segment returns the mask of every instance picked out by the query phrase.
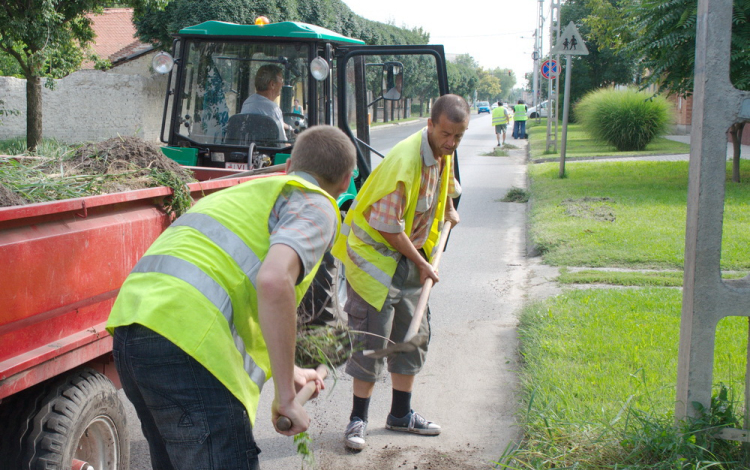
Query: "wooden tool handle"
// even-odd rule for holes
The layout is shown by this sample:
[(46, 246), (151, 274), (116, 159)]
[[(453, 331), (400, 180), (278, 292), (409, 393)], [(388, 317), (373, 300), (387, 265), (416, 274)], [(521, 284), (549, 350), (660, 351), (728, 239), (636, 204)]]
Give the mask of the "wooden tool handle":
[[(302, 387), (295, 397), (295, 399), (300, 405), (304, 405), (316, 391), (316, 381), (310, 381)], [(277, 417), (276, 426), (278, 430), (285, 431), (289, 430), (292, 426), (291, 420), (285, 416), (281, 416)], [(326, 365), (322, 364), (317, 366), (316, 370), (321, 379), (322, 380), (326, 378), (328, 371)]]
[[(404, 338), (403, 342), (408, 342), (417, 334), (425, 311), (429, 300), (430, 291), (434, 284), (433, 278), (428, 278), (424, 283), (421, 294), (408, 330)], [(446, 221), (443, 228), (436, 253), (432, 263), (433, 270), (437, 270), (440, 261), (446, 244), (449, 233), (452, 227), (452, 222)]]

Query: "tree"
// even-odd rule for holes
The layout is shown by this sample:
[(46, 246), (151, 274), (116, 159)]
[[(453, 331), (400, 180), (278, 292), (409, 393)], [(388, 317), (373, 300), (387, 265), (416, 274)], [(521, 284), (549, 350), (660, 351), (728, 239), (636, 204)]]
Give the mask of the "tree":
[(498, 78), (486, 71), (480, 69), (478, 73), (479, 77), (479, 83), (477, 87), (477, 95), (479, 99), (495, 102), (497, 101), (502, 91), (501, 83)]
[[(590, 54), (586, 56), (570, 56), (572, 60), (575, 80), (571, 80), (570, 101), (572, 105), (590, 91), (616, 85), (632, 84), (635, 74), (635, 66), (630, 56), (609, 46), (591, 33), (592, 29), (586, 20), (592, 16), (592, 9), (586, 0), (573, 0), (565, 3), (561, 9), (561, 25), (565, 25), (572, 21), (576, 24), (581, 34), (586, 40), (586, 46)], [(562, 72), (559, 79), (561, 97), (564, 93), (565, 74), (567, 71), (567, 67), (562, 67)], [(567, 63), (567, 58), (562, 62)], [(548, 86), (544, 82), (542, 86)]]
[[(5, 0), (0, 11), (0, 50), (14, 59), (20, 69), (20, 73), (27, 81), (26, 89), (27, 107), (27, 147), (29, 151), (35, 151), (42, 138), (42, 79), (46, 77), (53, 78), (60, 78), (78, 69), (85, 56), (83, 48), (95, 38), (91, 26), (91, 21), (85, 14), (101, 12), (102, 7), (112, 2), (101, 0)], [(137, 0), (141, 2), (158, 2), (164, 0)]]
[[(638, 61), (642, 70), (647, 71), (641, 86), (656, 85), (660, 92), (686, 97), (692, 95), (694, 75), (697, 10), (697, 0), (587, 0), (592, 6), (592, 14), (600, 19), (590, 18), (593, 34), (629, 55), (633, 61)], [(750, 0), (735, 0), (732, 19), (733, 23), (730, 56), (730, 78), (734, 86), (741, 90), (750, 90)], [(728, 131), (733, 135), (734, 154), (733, 181), (739, 182), (740, 137), (746, 121), (733, 124)], [(610, 14), (607, 27), (599, 17), (603, 14)]]

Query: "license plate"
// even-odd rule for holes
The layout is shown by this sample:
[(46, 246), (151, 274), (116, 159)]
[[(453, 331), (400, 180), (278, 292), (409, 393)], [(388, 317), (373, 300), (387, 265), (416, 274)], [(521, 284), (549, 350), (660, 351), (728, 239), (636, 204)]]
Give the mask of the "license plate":
[(244, 170), (248, 170), (248, 164), (246, 163), (226, 162), (226, 169)]

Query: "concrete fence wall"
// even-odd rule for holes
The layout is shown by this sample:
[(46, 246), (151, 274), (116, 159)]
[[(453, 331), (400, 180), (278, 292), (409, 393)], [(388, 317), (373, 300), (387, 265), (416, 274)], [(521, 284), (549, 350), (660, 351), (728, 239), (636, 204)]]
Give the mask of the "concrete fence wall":
[[(81, 70), (55, 82), (54, 89), (43, 88), (43, 138), (52, 138), (68, 143), (100, 141), (119, 135), (134, 135), (153, 142), (158, 142), (161, 125), (167, 81), (167, 76), (155, 74), (128, 74), (90, 70)], [(26, 80), (8, 77), (0, 77), (0, 96), (6, 110), (18, 110), (20, 115), (0, 116), (0, 140), (26, 135)]]

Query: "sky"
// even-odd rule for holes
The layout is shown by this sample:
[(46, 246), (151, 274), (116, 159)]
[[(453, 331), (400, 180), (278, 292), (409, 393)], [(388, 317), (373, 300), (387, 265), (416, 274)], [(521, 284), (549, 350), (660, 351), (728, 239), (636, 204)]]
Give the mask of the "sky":
[[(450, 2), (437, 0), (342, 0), (354, 13), (368, 19), (410, 28), (419, 27), (430, 33), (430, 44), (444, 44), (446, 54), (470, 54), (484, 69), (509, 68), (515, 72), (518, 87), (524, 82), (524, 74), (532, 71), (534, 65), (532, 57), (534, 42), (533, 34), (538, 22), (538, 0), (462, 0)], [(549, 16), (549, 0), (543, 6), (545, 18)], [(543, 45), (543, 50), (549, 50), (549, 43)], [(544, 28), (549, 30), (549, 24), (545, 21)], [(438, 3), (446, 6), (438, 7)]]

